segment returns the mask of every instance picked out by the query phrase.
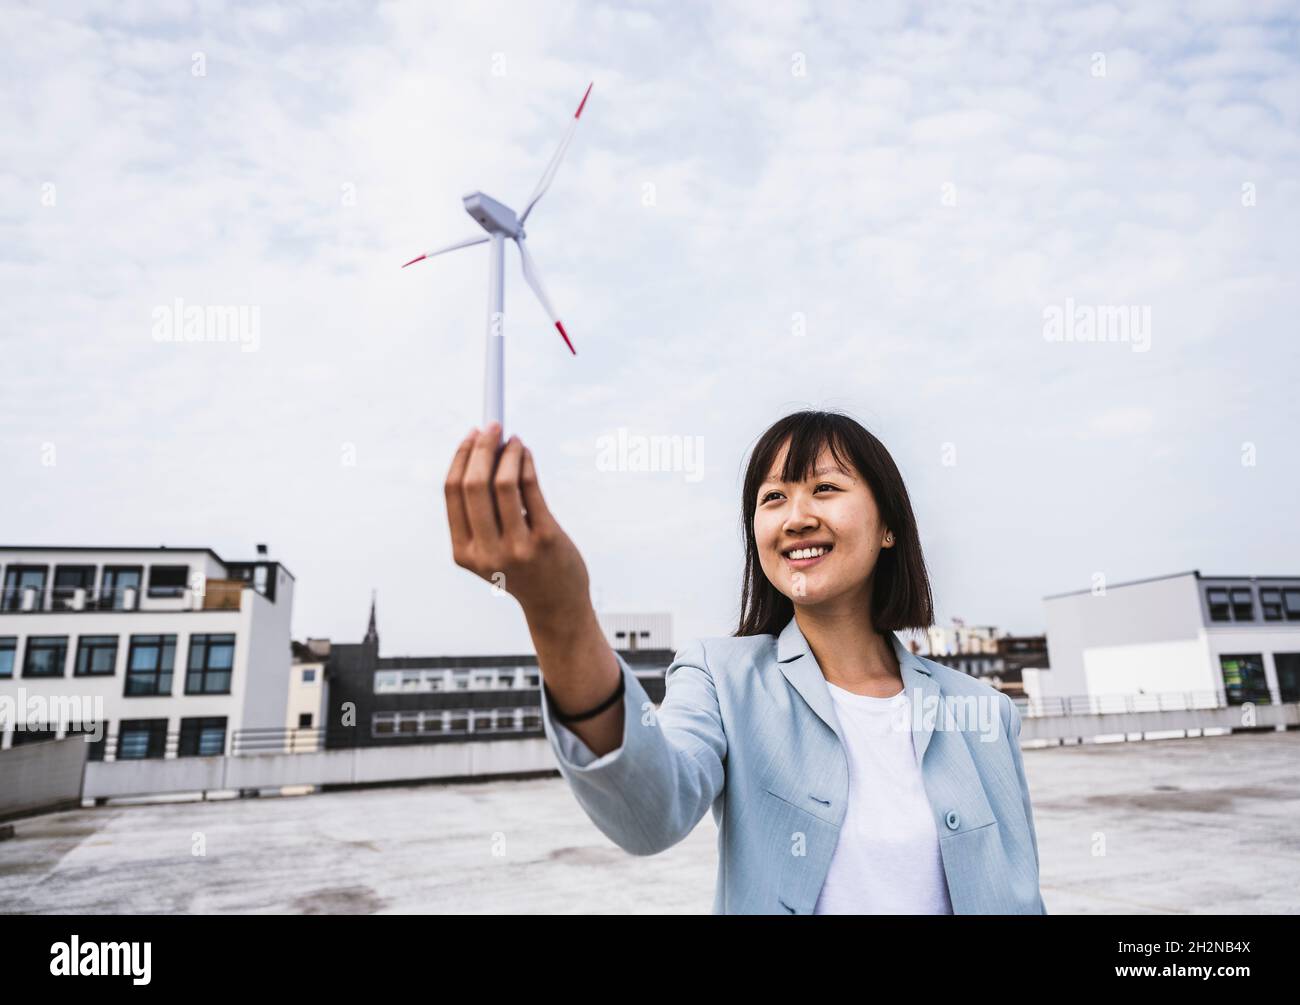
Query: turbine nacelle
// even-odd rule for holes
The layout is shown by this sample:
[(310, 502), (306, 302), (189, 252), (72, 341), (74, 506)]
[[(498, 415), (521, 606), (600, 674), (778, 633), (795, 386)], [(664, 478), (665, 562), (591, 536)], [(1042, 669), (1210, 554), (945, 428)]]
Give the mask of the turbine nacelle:
[(516, 213), (512, 209), (487, 195), (477, 191), (463, 196), (463, 203), (466, 210), (489, 234), (500, 234), (506, 237), (514, 238), (523, 236), (523, 230)]

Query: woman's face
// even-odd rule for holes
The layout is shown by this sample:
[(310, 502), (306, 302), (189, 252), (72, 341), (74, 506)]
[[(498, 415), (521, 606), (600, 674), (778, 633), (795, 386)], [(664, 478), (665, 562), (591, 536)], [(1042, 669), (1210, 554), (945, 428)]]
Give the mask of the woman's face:
[(873, 494), (856, 469), (845, 470), (838, 465), (828, 446), (823, 446), (809, 478), (802, 482), (784, 483), (779, 479), (789, 445), (787, 441), (781, 448), (767, 477), (759, 487), (754, 518), (754, 532), (762, 570), (774, 587), (798, 605), (818, 605), (841, 598), (869, 599), (869, 581), (882, 547), (893, 547), (893, 537), (883, 523)]

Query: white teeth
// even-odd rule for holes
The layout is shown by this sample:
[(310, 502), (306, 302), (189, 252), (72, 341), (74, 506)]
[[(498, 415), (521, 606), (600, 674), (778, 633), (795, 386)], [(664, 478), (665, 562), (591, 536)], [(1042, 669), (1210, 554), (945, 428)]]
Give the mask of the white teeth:
[(796, 560), (818, 557), (825, 554), (829, 549), (825, 547), (815, 547), (811, 548), (797, 549), (789, 553), (789, 557)]

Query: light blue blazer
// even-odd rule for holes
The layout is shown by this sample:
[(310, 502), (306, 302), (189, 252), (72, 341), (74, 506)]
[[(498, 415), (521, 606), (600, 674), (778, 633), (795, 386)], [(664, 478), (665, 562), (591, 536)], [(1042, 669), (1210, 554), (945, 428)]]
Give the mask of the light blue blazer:
[[(718, 829), (719, 860), (713, 914), (812, 914), (827, 873), (846, 811), (849, 784), (847, 751), (825, 678), (793, 617), (780, 635), (699, 639), (681, 649), (666, 672), (666, 697), (657, 709), (621, 655), (618, 660), (625, 682), (622, 746), (598, 758), (570, 729), (557, 722), (543, 688), (543, 725), (561, 772), (588, 817), (615, 843), (633, 855), (654, 855), (674, 845), (691, 832), (711, 806)], [(955, 914), (1045, 914), (1030, 796), (1019, 747), (1020, 712), (1009, 698), (981, 681), (913, 654), (891, 633), (913, 710), (914, 745), (934, 818), (951, 902)]]

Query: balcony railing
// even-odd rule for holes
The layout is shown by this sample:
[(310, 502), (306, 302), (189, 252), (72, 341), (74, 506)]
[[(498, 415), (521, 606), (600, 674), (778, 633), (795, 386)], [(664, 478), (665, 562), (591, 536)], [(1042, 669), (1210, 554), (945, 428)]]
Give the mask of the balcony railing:
[(0, 591), (0, 613), (111, 611), (175, 610), (174, 601), (180, 599), (182, 610), (240, 610), (242, 591), (253, 588), (252, 584), (239, 580), (207, 579), (203, 588), (181, 588), (165, 596), (149, 597), (142, 587), (125, 587), (101, 589), (37, 587), (9, 588)]
[(235, 730), (232, 735), (229, 752), (235, 755), (301, 753), (308, 753), (325, 750), (325, 728), (296, 727), (292, 728), (268, 727)]

